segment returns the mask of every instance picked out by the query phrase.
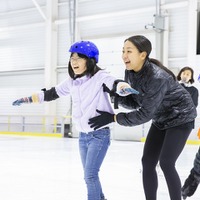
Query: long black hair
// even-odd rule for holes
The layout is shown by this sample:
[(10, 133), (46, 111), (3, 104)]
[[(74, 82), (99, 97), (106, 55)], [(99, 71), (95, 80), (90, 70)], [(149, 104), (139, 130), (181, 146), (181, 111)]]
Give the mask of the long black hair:
[(173, 72), (166, 67), (159, 61), (157, 59), (149, 58), (150, 62), (151, 62), (158, 66), (162, 69), (164, 70), (173, 77), (174, 80), (176, 80), (176, 77)]
[[(82, 74), (78, 75), (77, 76), (74, 72), (71, 65), (71, 62), (69, 61), (68, 66), (68, 70), (69, 76), (73, 79), (77, 79), (75, 78), (81, 77), (85, 75), (87, 75), (91, 77), (100, 70), (101, 70), (101, 68), (97, 66), (96, 60), (93, 58), (89, 58), (86, 56), (82, 54), (78, 53), (77, 52), (78, 57), (82, 58), (86, 60), (86, 71)], [(71, 53), (70, 58), (71, 58), (74, 53)]]
[(134, 35), (136, 36), (132, 36), (126, 39), (124, 42), (129, 41), (137, 48), (140, 53), (142, 52), (146, 52), (147, 54), (146, 59), (149, 59), (149, 61), (160, 67), (160, 68), (164, 70), (173, 77), (174, 80), (176, 80), (176, 77), (173, 72), (166, 67), (159, 61), (157, 59), (149, 58), (149, 56), (152, 50), (152, 46), (150, 41), (144, 36), (140, 35)]

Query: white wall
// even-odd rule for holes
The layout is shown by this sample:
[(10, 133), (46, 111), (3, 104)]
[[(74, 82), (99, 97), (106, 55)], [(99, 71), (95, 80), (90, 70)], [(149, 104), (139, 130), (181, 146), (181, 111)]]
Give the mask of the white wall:
[[(1, 103), (0, 108), (1, 114), (42, 114), (46, 111), (43, 105), (28, 106), (20, 108), (13, 108), (11, 105), (12, 101), (20, 97), (28, 95), (45, 87), (44, 73), (45, 67), (45, 58), (46, 32), (45, 21), (31, 1), (19, 0), (14, 1), (8, 0), (6, 1), (0, 1), (0, 83)], [(138, 34), (142, 34), (149, 38), (153, 45), (153, 50), (150, 57), (156, 57), (156, 44), (158, 40), (156, 32), (149, 25), (149, 29), (145, 29), (145, 25), (154, 23), (154, 18), (153, 16), (156, 12), (155, 0), (145, 0), (141, 1), (133, 0), (97, 0), (79, 0), (77, 11), (77, 39), (90, 40), (98, 45), (100, 52), (100, 59), (99, 66), (106, 69), (118, 78), (123, 78), (123, 74), (124, 68), (121, 57), (122, 46), (124, 39), (132, 35)], [(199, 66), (200, 60), (200, 56), (188, 56), (188, 50), (190, 39), (188, 29), (190, 26), (189, 14), (191, 11), (190, 3), (193, 0), (164, 0), (161, 6), (161, 13), (167, 15), (169, 20), (169, 27), (165, 30), (168, 36), (166, 46), (164, 46), (168, 59), (167, 66), (177, 74), (180, 68), (191, 63), (195, 71), (195, 80), (200, 73)], [(67, 75), (67, 66), (69, 55), (68, 50), (70, 46), (69, 18), (68, 0), (60, 0), (58, 10), (58, 19), (55, 19), (55, 30), (58, 36), (57, 47), (57, 68), (54, 70), (57, 75), (57, 82), (62, 81)], [(146, 134), (149, 124), (130, 128), (122, 128), (117, 126), (113, 127), (113, 135), (116, 139), (137, 140)], [(70, 108), (70, 97), (66, 97), (58, 100), (56, 103), (56, 115), (68, 115)], [(42, 0), (36, 0), (43, 11), (46, 15), (46, 1)], [(196, 128), (190, 137), (195, 138)], [(200, 88), (199, 83), (197, 80), (195, 86)]]

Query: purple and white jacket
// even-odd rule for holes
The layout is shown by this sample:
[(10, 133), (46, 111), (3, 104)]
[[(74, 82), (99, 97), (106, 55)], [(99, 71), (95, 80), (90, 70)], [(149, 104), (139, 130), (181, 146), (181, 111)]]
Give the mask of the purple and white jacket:
[[(90, 127), (88, 123), (89, 119), (100, 114), (96, 112), (96, 109), (103, 111), (108, 111), (106, 112), (114, 113), (110, 101), (110, 99), (107, 93), (103, 91), (103, 83), (105, 83), (108, 88), (112, 90), (113, 84), (116, 79), (107, 72), (103, 70), (99, 70), (95, 75), (91, 77), (85, 76), (78, 78), (74, 80), (70, 78), (65, 80), (56, 86), (55, 87), (55, 91), (59, 97), (71, 95), (72, 99), (72, 119), (74, 124), (75, 122), (76, 127), (79, 132), (90, 132), (94, 130)], [(44, 92), (38, 93), (40, 103), (44, 102)]]

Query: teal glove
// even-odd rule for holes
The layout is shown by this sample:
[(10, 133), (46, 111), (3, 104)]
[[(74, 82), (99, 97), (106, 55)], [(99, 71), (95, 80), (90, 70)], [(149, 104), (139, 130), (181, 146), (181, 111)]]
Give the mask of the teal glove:
[(20, 105), (26, 103), (24, 104), (32, 103), (33, 102), (32, 97), (32, 96), (28, 97), (25, 97), (17, 100), (12, 103), (13, 106), (22, 106)]
[(124, 89), (120, 89), (122, 90), (115, 92), (121, 96), (127, 96), (131, 94), (138, 94), (140, 93), (136, 90), (132, 88), (122, 88)]

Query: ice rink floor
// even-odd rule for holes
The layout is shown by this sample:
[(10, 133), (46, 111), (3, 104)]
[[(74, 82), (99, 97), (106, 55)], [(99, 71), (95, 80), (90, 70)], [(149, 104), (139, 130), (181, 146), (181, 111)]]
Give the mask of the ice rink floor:
[[(3, 200), (86, 200), (86, 191), (78, 149), (78, 139), (74, 138), (60, 138), (40, 137), (0, 135), (0, 199)], [(108, 200), (145, 200), (142, 187), (141, 162), (142, 149), (144, 144), (140, 142), (120, 141), (111, 140), (111, 145), (101, 169), (100, 177), (105, 195)], [(197, 145), (186, 145), (186, 146), (177, 163), (177, 168), (183, 182), (186, 178), (193, 164), (193, 160), (198, 149)], [(158, 200), (169, 200), (167, 189), (163, 175), (158, 167), (159, 181)], [(200, 185), (195, 194), (186, 200), (200, 200)]]

